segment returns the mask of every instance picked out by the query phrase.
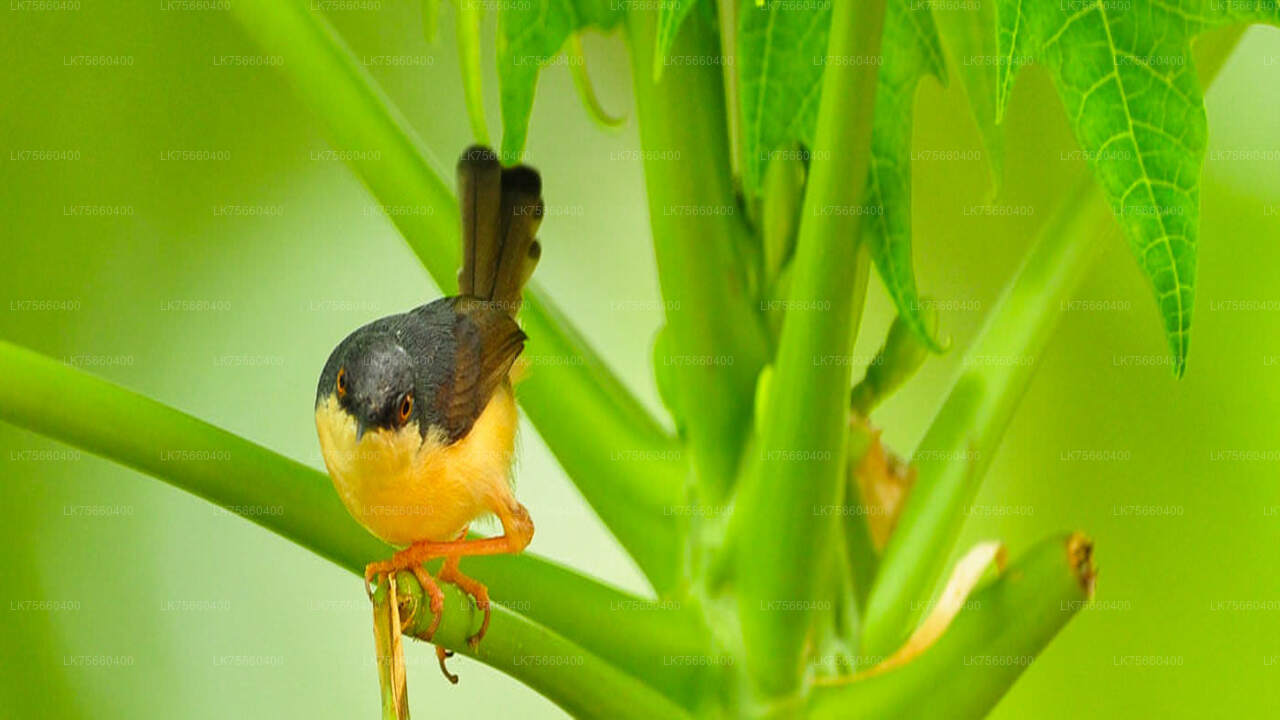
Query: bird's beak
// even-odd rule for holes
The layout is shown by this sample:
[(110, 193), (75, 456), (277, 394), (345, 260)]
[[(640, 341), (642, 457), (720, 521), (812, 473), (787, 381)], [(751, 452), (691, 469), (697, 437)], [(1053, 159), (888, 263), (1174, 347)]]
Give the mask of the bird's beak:
[(364, 434), (369, 427), (369, 425), (361, 418), (357, 418), (357, 433), (356, 437), (357, 443), (360, 442)]

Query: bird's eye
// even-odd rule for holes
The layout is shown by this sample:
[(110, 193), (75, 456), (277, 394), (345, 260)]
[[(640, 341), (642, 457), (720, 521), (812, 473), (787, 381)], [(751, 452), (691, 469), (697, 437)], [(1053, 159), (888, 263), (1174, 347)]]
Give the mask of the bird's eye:
[(345, 369), (345, 367), (341, 367), (338, 372), (336, 382), (336, 386), (337, 392), (340, 397), (345, 395), (347, 388)]
[(398, 417), (400, 424), (406, 423), (409, 418), (413, 408), (413, 396), (410, 394), (406, 394), (402, 399), (400, 404)]

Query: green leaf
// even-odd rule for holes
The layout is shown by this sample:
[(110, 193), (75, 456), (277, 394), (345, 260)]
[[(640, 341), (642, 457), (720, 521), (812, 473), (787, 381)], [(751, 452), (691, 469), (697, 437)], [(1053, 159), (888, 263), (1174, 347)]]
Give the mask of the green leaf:
[(595, 93), (586, 69), (586, 61), (579, 34), (575, 33), (569, 39), (566, 50), (569, 62), (569, 69), (580, 100), (588, 112), (593, 121), (605, 129), (615, 129), (621, 126), (625, 121), (625, 116), (612, 116), (603, 107)]
[[(1090, 177), (1080, 176), (1039, 230), (1029, 253), (990, 311), (982, 329), (965, 351), (964, 370), (953, 382), (942, 405), (913, 454), (919, 473), (887, 547), (866, 606), (861, 643), (864, 656), (889, 654), (904, 641), (933, 597), (966, 519), (966, 511), (980, 491), (983, 476), (1028, 386), (1063, 313), (1052, 311), (1073, 294), (1094, 262), (1113, 216)], [(1202, 83), (1208, 84), (1234, 48), (1238, 37), (1234, 32), (1209, 34), (1196, 47)], [(981, 362), (985, 359), (1000, 358), (1009, 362)]]
[(940, 3), (934, 6), (934, 17), (945, 48), (965, 87), (971, 111), (981, 135), (994, 186), (998, 189), (1002, 179), (1004, 142), (996, 111), (997, 93), (995, 11), (993, 4), (988, 2), (973, 3)]
[(796, 3), (778, 0), (759, 6), (755, 0), (741, 0), (738, 35), (739, 78), (744, 160), (744, 185), (749, 195), (760, 191), (767, 160), (775, 152), (797, 141), (811, 148), (813, 144), (831, 13), (830, 3)]
[(1175, 376), (1185, 370), (1194, 295), (1199, 219), (1199, 181), (1207, 139), (1207, 123), (1202, 95), (1190, 54), (1190, 42), (1199, 32), (1232, 22), (1261, 21), (1276, 25), (1280, 11), (1270, 0), (1231, 2), (1210, 0), (1103, 2), (1025, 3), (1020, 0), (999, 0), (997, 6), (999, 54), (997, 112), (1003, 116), (1018, 68), (1030, 60), (1038, 60), (1049, 69), (1077, 137), (1143, 271), (1152, 283), (1173, 358)]
[(661, 78), (668, 52), (684, 20), (692, 9), (700, 0), (668, 0), (659, 4), (659, 14), (657, 34), (653, 62), (653, 77), (655, 82)]
[[(886, 4), (883, 61), (877, 77), (877, 105), (874, 112), (871, 157), (865, 204), (872, 216), (865, 238), (876, 266), (903, 319), (932, 351), (941, 351), (941, 345), (929, 334), (921, 317), (911, 258), (910, 148), (915, 89), (925, 75), (946, 81), (945, 61), (928, 4), (891, 0)], [(798, 4), (778, 1), (758, 8), (752, 0), (743, 3), (739, 32), (745, 162), (744, 184), (749, 193), (759, 192), (769, 160), (795, 140), (812, 147), (830, 17), (830, 3)], [(837, 58), (840, 63), (874, 63), (874, 58)]]
[(518, 161), (524, 149), (538, 75), (542, 67), (558, 54), (571, 34), (588, 27), (609, 31), (622, 19), (625, 4), (610, 0), (529, 0), (525, 2), (509, 2), (500, 4), (497, 40), (497, 57), (503, 131), (501, 155), (505, 164)]
[(932, 76), (945, 83), (946, 69), (937, 33), (928, 4), (896, 0), (890, 0), (886, 8), (884, 39), (885, 57), (878, 78), (866, 200), (866, 206), (871, 213), (865, 236), (875, 265), (904, 322), (933, 352), (943, 350), (922, 316), (912, 264), (911, 245), (911, 154), (912, 122), (916, 87), (923, 77)]

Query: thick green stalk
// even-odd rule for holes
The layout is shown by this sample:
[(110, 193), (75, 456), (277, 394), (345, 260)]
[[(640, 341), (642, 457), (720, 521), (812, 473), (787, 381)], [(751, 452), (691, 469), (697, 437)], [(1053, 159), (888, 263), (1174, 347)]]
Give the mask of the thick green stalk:
[[(849, 567), (844, 569), (850, 576), (853, 592), (853, 599), (859, 612), (859, 621), (865, 609), (870, 590), (879, 567), (880, 558), (872, 536), (867, 513), (861, 510), (872, 506), (862, 496), (855, 474), (855, 470), (871, 446), (872, 439), (864, 423), (854, 422), (849, 428), (849, 447), (847, 453), (844, 507), (848, 510), (856, 510), (843, 512), (841, 534)], [(856, 635), (850, 635), (847, 639), (856, 645)]]
[(986, 716), (1036, 656), (1091, 597), (1094, 573), (1089, 542), (1077, 534), (1049, 539), (1036, 545), (994, 582), (974, 594), (941, 637), (923, 653), (905, 665), (879, 674), (874, 671), (833, 684), (818, 685), (810, 696), (809, 715), (813, 720), (902, 719), (976, 720)]
[(1110, 212), (1090, 185), (1082, 185), (1040, 234), (1032, 250), (997, 303), (974, 344), (964, 353), (964, 369), (915, 453), (918, 476), (882, 559), (881, 568), (868, 601), (862, 653), (872, 656), (886, 655), (898, 647), (915, 627), (946, 568), (946, 564), (983, 475), (1033, 373), (1040, 354), (1056, 326), (1060, 301), (1068, 298), (1094, 258), (1106, 233), (1091, 233)]
[[(327, 475), (167, 406), (18, 346), (0, 343), (0, 419), (84, 449), (163, 480), (240, 515), (307, 548), (359, 575), (369, 561), (385, 559), (393, 550), (358, 525), (341, 504)], [(674, 696), (689, 695), (699, 676), (695, 668), (663, 665), (662, 658), (705, 654), (708, 636), (693, 611), (655, 604), (615, 589), (549, 561), (525, 554), (519, 555), (467, 558), (466, 571), (489, 585), (496, 604), (517, 609), (540, 624), (638, 676), (648, 678)], [(526, 638), (531, 652), (537, 647), (535, 638)]]
[[(1102, 241), (1114, 226), (1113, 216), (1097, 191), (1092, 176), (1084, 174), (1037, 237), (1034, 247), (999, 299), (974, 343), (965, 353), (963, 369), (913, 457), (920, 472), (882, 560), (881, 569), (867, 604), (862, 653), (873, 656), (890, 653), (911, 633), (941, 579), (970, 505), (1006, 428), (1033, 375), (1038, 359), (1061, 318), (1060, 304), (1070, 296), (1096, 256)], [(1202, 83), (1208, 85), (1236, 45), (1241, 29), (1207, 35), (1197, 46)]]
[(716, 31), (695, 11), (686, 19), (667, 57), (676, 61), (655, 84), (652, 71), (657, 12), (632, 6), (627, 24), (653, 241), (666, 312), (668, 340), (677, 354), (656, 359), (666, 365), (706, 503), (720, 503), (732, 487), (743, 446), (749, 433), (754, 382), (767, 357), (767, 338), (748, 280), (747, 235), (730, 174), (722, 72), (716, 65), (698, 59), (720, 57)]
[[(685, 710), (647, 685), (628, 675), (573, 642), (545, 629), (502, 607), (493, 608), (490, 626), (484, 640), (473, 650), (466, 639), (479, 628), (481, 614), (473, 608), (471, 601), (452, 585), (441, 585), (446, 597), (444, 618), (431, 640), (505, 672), (547, 697), (573, 716), (586, 718), (651, 720), (656, 717), (686, 720), (691, 717)], [(397, 581), (403, 616), (409, 618), (403, 632), (422, 639), (431, 620), (421, 589), (411, 573), (399, 573)]]
[(738, 604), (747, 656), (747, 669), (757, 691), (767, 698), (781, 698), (797, 692), (805, 666), (803, 657), (814, 618), (829, 609), (831, 579), (816, 577), (830, 567), (832, 549), (839, 538), (835, 523), (846, 475), (851, 351), (865, 297), (868, 257), (860, 237), (860, 202), (866, 173), (877, 65), (848, 62), (849, 57), (877, 57), (885, 4), (871, 2), (835, 4), (809, 183), (804, 199), (786, 313), (761, 425), (758, 464), (741, 489), (732, 521), (737, 567)]
[[(502, 671), (526, 684), (576, 717), (645, 719), (655, 717), (690, 718), (689, 714), (669, 699), (574, 643), (499, 605), (493, 608), (489, 629), (483, 641), (473, 649), (466, 639), (479, 628), (482, 615), (454, 585), (441, 585), (445, 598), (445, 611), (439, 626), (429, 640)], [(411, 573), (403, 572), (397, 575), (397, 595), (404, 634), (425, 640), (431, 617), (421, 587)], [(380, 585), (374, 597), (386, 592)], [(454, 659), (452, 670), (459, 671)]]
[(473, 137), (478, 144), (490, 145), (484, 105), (481, 60), (480, 28), (482, 17), (482, 6), (477, 2), (460, 2), (455, 4), (456, 22), (456, 41), (460, 69), (463, 77), (464, 98), (472, 130)]
[[(523, 408), (577, 487), (658, 590), (671, 587), (679, 575), (678, 528), (666, 509), (683, 497), (684, 469), (678, 443), (661, 429), (535, 286), (528, 289), (523, 320), (529, 339), (525, 355), (533, 367), (517, 391)], [(324, 18), (297, 0), (237, 3), (231, 5), (245, 28), (266, 48), (286, 59), (281, 67), (338, 148), (377, 151), (357, 154), (351, 166), (383, 205), (422, 208), (420, 212), (394, 213), (392, 219), (442, 291), (456, 292), (460, 223), (455, 197), (408, 123), (363, 68)], [(555, 240), (544, 241), (545, 252), (556, 253)]]

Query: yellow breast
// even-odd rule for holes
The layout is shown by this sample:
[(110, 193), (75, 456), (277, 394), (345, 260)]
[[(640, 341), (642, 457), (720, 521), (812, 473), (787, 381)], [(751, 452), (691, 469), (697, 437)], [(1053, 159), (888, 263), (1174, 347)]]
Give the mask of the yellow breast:
[(402, 546), (421, 540), (446, 541), (455, 539), (474, 519), (490, 511), (510, 495), (509, 479), (517, 417), (510, 387), (504, 383), (495, 393), (467, 436), (448, 446), (442, 433), (430, 432), (424, 441), (415, 422), (396, 430), (368, 430), (357, 442), (355, 419), (341, 408), (336, 396), (331, 395), (316, 409), (316, 425), (325, 462), (338, 494), (352, 515), (375, 535), (389, 543)]

